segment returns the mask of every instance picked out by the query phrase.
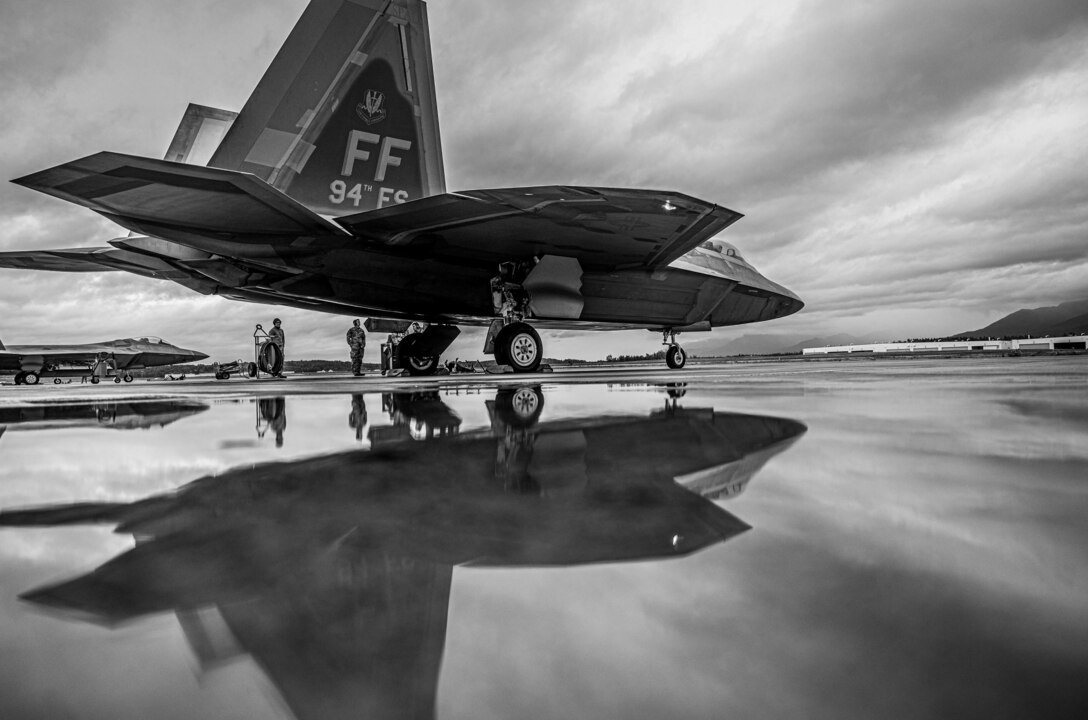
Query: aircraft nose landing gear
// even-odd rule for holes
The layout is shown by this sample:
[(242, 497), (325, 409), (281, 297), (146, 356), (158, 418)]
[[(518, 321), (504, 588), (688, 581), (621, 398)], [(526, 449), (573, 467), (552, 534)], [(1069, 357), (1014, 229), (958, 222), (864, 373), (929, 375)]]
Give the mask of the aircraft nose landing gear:
[(676, 341), (677, 332), (671, 329), (667, 329), (663, 331), (663, 344), (668, 345), (665, 355), (666, 364), (671, 369), (679, 369), (684, 367), (687, 358), (686, 353), (680, 345)]
[(681, 369), (686, 363), (686, 353), (679, 344), (671, 344), (666, 351), (665, 358), (667, 366), (672, 369)]

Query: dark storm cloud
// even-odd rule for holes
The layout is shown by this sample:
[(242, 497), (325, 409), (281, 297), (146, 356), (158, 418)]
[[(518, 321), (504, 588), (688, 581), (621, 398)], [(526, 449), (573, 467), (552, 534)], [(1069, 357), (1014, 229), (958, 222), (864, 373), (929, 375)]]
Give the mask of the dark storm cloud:
[(799, 8), (785, 33), (754, 49), (743, 26), (721, 38), (712, 54), (668, 67), (631, 85), (628, 91), (649, 109), (636, 128), (644, 132), (669, 132), (678, 119), (697, 133), (701, 129), (734, 129), (740, 155), (756, 161), (739, 167), (736, 193), (782, 190), (783, 180), (812, 178), (826, 168), (933, 143), (947, 123), (996, 92), (1049, 65), (1062, 65), (1062, 41), (1082, 33), (1088, 10), (1082, 2), (1016, 3), (999, 5), (992, 2), (948, 3), (934, 1), (896, 4), (808, 4)]

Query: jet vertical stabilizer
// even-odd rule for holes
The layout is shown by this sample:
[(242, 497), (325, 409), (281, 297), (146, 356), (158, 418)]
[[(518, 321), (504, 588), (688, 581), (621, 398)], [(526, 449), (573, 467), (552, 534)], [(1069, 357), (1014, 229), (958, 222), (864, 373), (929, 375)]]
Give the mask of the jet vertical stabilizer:
[(385, 207), (445, 192), (445, 187), (425, 2), (418, 0), (315, 0), (310, 3), (210, 161), (208, 166), (252, 173), (320, 214), (338, 216)]

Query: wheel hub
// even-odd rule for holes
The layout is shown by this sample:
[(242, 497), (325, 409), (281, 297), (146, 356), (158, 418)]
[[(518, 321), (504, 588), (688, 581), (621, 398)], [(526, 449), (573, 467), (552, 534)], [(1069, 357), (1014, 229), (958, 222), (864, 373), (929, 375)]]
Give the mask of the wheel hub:
[(512, 405), (515, 412), (521, 417), (529, 417), (536, 411), (539, 404), (538, 398), (535, 392), (530, 389), (523, 388), (516, 392), (512, 399)]
[(511, 345), (511, 349), (514, 359), (521, 365), (527, 365), (536, 359), (536, 344), (531, 337), (525, 334), (521, 334), (516, 337)]

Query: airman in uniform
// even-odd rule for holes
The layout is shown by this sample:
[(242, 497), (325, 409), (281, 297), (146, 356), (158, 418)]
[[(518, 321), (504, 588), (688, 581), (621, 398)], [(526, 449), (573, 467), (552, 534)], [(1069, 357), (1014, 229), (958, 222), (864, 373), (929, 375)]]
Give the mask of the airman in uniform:
[(346, 339), (350, 349), (350, 355), (352, 366), (352, 372), (354, 376), (362, 376), (362, 362), (365, 349), (366, 339), (366, 334), (360, 323), (360, 319), (355, 319), (352, 326), (347, 332)]

